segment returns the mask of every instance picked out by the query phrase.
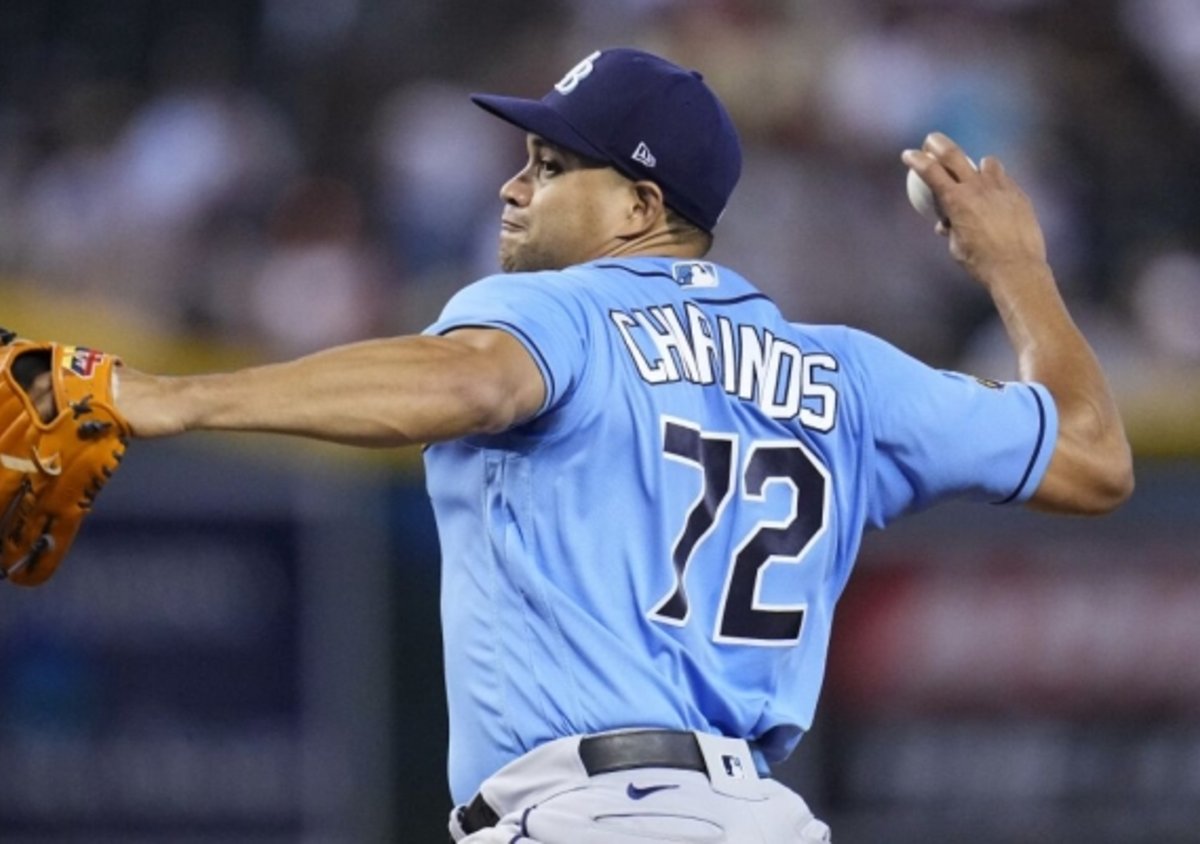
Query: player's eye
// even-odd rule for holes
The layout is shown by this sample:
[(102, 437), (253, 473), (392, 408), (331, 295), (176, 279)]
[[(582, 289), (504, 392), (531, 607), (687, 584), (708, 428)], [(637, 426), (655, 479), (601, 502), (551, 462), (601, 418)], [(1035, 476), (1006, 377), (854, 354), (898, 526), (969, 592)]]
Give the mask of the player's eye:
[(540, 157), (535, 160), (535, 168), (538, 176), (547, 178), (555, 176), (562, 172), (562, 166), (558, 161), (551, 157)]

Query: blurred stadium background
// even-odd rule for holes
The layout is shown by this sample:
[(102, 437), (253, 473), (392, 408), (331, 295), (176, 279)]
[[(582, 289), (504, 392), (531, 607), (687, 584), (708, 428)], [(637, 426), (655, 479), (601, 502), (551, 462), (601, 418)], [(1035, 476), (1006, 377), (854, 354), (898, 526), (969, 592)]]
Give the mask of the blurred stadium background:
[[(899, 152), (936, 127), (959, 139), (971, 155), (999, 154), (1038, 203), (1062, 289), (1114, 378), (1138, 453), (1139, 491), (1125, 511), (1099, 522), (951, 506), (872, 537), (844, 601), (818, 724), (780, 775), (797, 786), (844, 844), (871, 842), (1200, 842), (1200, 166), (1200, 4), (1193, 0), (500, 0), (206, 0), (23, 0), (0, 9), (0, 325), (111, 349), (150, 371), (185, 372), (274, 360), (344, 341), (421, 329), (455, 288), (493, 269), (499, 185), (521, 159), (521, 137), (468, 105), (470, 89), (536, 95), (596, 46), (634, 44), (700, 68), (734, 110), (748, 155), (743, 182), (718, 233), (716, 255), (758, 280), (793, 320), (858, 324), (939, 365), (1004, 378), (1013, 365), (985, 297), (962, 278), (905, 198)], [(38, 591), (0, 590), (0, 840), (7, 842), (441, 842), (447, 806), (436, 543), (416, 453), (371, 453), (264, 438), (204, 436), (134, 448), (60, 576)]]

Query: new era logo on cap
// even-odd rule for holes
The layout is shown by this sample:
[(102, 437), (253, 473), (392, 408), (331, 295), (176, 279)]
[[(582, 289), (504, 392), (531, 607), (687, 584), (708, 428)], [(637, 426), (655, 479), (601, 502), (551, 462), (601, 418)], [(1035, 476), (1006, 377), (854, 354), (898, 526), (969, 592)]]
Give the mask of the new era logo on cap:
[(655, 55), (626, 47), (595, 51), (574, 66), (539, 100), (477, 94), (471, 97), (476, 104), (512, 124), (576, 154), (608, 164), (632, 180), (651, 180), (661, 188), (667, 206), (708, 232), (713, 230), (741, 173), (741, 146), (729, 115), (698, 72), (688, 70)]
[(644, 142), (640, 142), (632, 155), (632, 159), (649, 168), (654, 168), (657, 162), (656, 158), (651, 152), (648, 146)]

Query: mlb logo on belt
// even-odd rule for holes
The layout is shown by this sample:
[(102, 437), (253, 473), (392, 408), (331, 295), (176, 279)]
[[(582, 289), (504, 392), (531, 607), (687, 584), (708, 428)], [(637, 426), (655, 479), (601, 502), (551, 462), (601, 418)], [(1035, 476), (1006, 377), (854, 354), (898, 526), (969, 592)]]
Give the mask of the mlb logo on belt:
[(93, 375), (96, 367), (104, 357), (104, 353), (83, 347), (68, 346), (64, 350), (62, 361), (63, 368), (67, 369), (79, 376), (89, 378)]

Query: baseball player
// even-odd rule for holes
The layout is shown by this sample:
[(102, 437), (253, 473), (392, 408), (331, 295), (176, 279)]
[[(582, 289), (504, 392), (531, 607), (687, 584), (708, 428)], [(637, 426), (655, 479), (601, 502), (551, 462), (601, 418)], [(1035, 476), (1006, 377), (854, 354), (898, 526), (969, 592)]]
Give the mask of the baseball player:
[(875, 337), (847, 328), (789, 323), (752, 282), (704, 258), (740, 171), (741, 148), (728, 114), (699, 75), (642, 51), (595, 51), (569, 71), (540, 101), (476, 94), (474, 103), (526, 132), (526, 164), (501, 188), (500, 257), (505, 272), (464, 287), (423, 335), (359, 343), (284, 363), (225, 374), (172, 378), (122, 370), (117, 401), (136, 436), (153, 437), (199, 429), (274, 431), (375, 447), (422, 442), (443, 553), (442, 602), (450, 725), (451, 836), (464, 842), (828, 841), (829, 832), (798, 796), (771, 778), (771, 765), (787, 757), (810, 725), (822, 680), (833, 614), (865, 530), (952, 496), (1072, 513), (1105, 513), (1120, 504), (1132, 490), (1131, 454), (1106, 379), (1058, 294), (1032, 206), (996, 159), (984, 158), (977, 172), (949, 138), (935, 134), (902, 158), (934, 190), (952, 256), (993, 298), (1019, 360), (1021, 381), (999, 384), (930, 368)]

